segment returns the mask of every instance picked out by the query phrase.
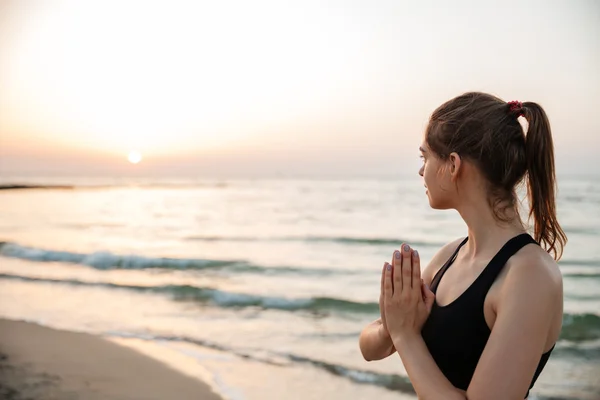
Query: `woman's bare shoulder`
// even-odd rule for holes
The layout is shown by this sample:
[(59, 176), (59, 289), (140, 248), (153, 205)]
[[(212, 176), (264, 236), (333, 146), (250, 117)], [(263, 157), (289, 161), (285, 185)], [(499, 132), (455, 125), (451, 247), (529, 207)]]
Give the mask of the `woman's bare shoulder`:
[(452, 241), (448, 243), (442, 247), (436, 252), (422, 272), (422, 277), (425, 283), (429, 285), (437, 272), (449, 258), (450, 258), (457, 248), (465, 238), (461, 237)]
[(517, 282), (523, 280), (529, 282), (536, 282), (536, 285), (542, 285), (551, 290), (560, 291), (562, 284), (562, 274), (557, 263), (544, 249), (537, 245), (533, 244), (526, 246), (509, 259), (505, 267), (506, 279), (509, 282)]

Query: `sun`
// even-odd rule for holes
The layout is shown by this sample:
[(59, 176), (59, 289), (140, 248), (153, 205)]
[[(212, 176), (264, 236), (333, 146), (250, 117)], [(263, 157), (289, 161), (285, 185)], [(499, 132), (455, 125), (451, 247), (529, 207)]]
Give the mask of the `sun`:
[(138, 163), (142, 160), (142, 156), (140, 153), (140, 152), (133, 150), (134, 151), (130, 151), (128, 155), (128, 161), (133, 164), (137, 164)]

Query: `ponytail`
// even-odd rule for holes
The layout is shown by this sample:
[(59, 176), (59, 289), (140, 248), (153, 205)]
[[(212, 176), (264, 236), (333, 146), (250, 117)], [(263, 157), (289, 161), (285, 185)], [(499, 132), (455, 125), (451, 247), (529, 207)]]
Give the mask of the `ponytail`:
[(567, 239), (557, 220), (555, 199), (556, 185), (553, 142), (548, 118), (542, 107), (533, 102), (524, 102), (522, 106), (522, 113), (528, 123), (528, 128), (526, 137), (527, 183), (528, 195), (530, 206), (529, 218), (534, 217), (534, 238), (539, 243), (557, 260), (561, 258)]

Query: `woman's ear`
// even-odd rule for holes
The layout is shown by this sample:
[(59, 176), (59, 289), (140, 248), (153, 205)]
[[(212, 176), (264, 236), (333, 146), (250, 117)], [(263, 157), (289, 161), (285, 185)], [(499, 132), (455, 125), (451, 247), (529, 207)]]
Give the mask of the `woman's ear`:
[(450, 168), (450, 176), (452, 181), (456, 181), (459, 175), (461, 167), (461, 162), (462, 162), (461, 158), (456, 152), (452, 152), (449, 156)]

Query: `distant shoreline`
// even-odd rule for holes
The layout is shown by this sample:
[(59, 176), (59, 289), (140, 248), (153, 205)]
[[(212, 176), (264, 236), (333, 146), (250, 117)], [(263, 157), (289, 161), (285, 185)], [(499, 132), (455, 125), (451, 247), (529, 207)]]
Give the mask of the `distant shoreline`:
[(0, 185), (0, 190), (14, 190), (37, 189), (58, 189), (69, 190), (74, 189), (74, 186), (62, 185), (28, 185), (12, 184), (10, 185)]

